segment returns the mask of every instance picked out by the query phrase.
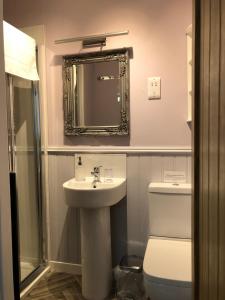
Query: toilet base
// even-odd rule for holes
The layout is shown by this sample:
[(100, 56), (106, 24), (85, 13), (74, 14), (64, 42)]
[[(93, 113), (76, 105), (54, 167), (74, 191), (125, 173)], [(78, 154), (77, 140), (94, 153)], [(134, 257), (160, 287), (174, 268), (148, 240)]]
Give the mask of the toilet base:
[(151, 300), (191, 300), (192, 298), (192, 289), (189, 287), (182, 287), (172, 286), (160, 284), (154, 282), (150, 282), (146, 280), (144, 280), (144, 284), (146, 291), (146, 296)]

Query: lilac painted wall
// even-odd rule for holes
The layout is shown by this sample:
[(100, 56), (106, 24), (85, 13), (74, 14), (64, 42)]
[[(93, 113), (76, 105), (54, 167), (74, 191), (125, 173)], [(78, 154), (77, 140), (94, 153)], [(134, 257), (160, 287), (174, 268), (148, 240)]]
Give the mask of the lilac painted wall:
[[(84, 144), (93, 145), (109, 144), (116, 145), (149, 146), (189, 146), (191, 132), (186, 122), (187, 116), (186, 40), (185, 31), (188, 25), (192, 22), (191, 17), (192, 13), (191, 0), (123, 0), (108, 1), (104, 0), (82, 0), (78, 1), (70, 0), (61, 1), (49, 0), (32, 1), (28, 0), (5, 0), (4, 7), (4, 18), (18, 27), (29, 26), (44, 24), (46, 28), (47, 62), (48, 111), (49, 127), (49, 146), (55, 146)], [(76, 53), (82, 51), (80, 43), (60, 45), (54, 45), (54, 40), (63, 38), (107, 32), (126, 30), (131, 31), (128, 36), (117, 37), (108, 39), (107, 48), (133, 47), (134, 56), (130, 64), (130, 81), (131, 133), (130, 138), (75, 138), (65, 138), (63, 132), (62, 84), (61, 65), (61, 54)], [(158, 101), (147, 101), (147, 80), (148, 76), (160, 76), (162, 80), (162, 99)]]

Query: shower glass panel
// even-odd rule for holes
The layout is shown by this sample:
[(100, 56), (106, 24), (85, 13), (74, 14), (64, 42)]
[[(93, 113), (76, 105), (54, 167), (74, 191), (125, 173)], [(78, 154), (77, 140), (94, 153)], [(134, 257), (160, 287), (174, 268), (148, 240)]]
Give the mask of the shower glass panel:
[(18, 245), (19, 251), (18, 255), (19, 261), (19, 270), (20, 282), (25, 281), (31, 273), (38, 269), (43, 262), (42, 243), (42, 228), (41, 205), (40, 155), (39, 122), (39, 112), (38, 97), (35, 96), (35, 90), (32, 81), (26, 80), (21, 78), (7, 75), (8, 86), (8, 101), (9, 145), (10, 171), (15, 174), (16, 186), (17, 215), (18, 221), (17, 227), (18, 229)]

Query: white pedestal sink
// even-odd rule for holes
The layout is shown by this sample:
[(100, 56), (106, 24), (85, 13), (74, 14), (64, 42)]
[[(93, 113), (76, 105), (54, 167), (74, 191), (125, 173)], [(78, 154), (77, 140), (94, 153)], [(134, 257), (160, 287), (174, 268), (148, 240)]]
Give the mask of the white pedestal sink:
[(126, 179), (122, 178), (115, 178), (110, 182), (103, 182), (97, 183), (96, 189), (92, 187), (92, 178), (88, 178), (84, 181), (77, 181), (73, 178), (63, 184), (66, 204), (71, 207), (81, 208), (81, 241), (82, 263), (82, 293), (85, 298), (89, 300), (102, 300), (109, 296), (111, 289), (112, 270), (111, 259), (111, 243), (110, 220), (110, 206), (111, 206), (119, 202), (126, 194)]

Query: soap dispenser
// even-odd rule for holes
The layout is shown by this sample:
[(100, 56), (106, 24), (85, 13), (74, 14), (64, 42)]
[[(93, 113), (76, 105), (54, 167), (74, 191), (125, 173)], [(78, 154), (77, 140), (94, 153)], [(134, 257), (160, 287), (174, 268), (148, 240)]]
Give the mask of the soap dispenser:
[(84, 176), (84, 172), (83, 167), (82, 160), (81, 156), (78, 156), (78, 160), (76, 166), (75, 172), (75, 176), (77, 181), (83, 181), (85, 180)]

